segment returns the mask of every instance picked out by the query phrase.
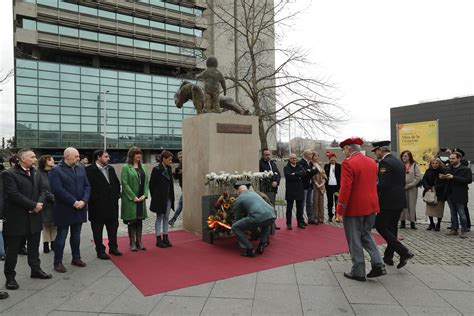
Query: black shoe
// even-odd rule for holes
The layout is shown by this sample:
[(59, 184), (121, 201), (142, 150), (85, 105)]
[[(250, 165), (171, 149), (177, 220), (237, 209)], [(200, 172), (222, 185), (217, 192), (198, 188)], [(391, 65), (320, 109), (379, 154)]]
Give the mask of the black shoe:
[(258, 248), (257, 246), (256, 252), (259, 254), (263, 254), (264, 250), (264, 249), (267, 245), (264, 243), (259, 243)]
[(168, 223), (170, 226), (174, 226), (174, 225), (176, 221), (177, 220), (172, 219), (171, 220), (170, 219)]
[(163, 241), (166, 245), (168, 247), (172, 247), (172, 244), (170, 242), (167, 234), (164, 234), (163, 237)]
[(405, 221), (401, 221), (400, 224), (399, 228), (403, 228), (402, 229), (406, 228), (406, 224)]
[(304, 226), (308, 226), (308, 224), (307, 223), (303, 221), (302, 224)]
[(373, 278), (388, 274), (387, 273), (386, 270), (384, 267), (372, 267), (371, 271), (367, 274), (367, 278)]
[(407, 254), (400, 256), (400, 261), (398, 265), (397, 264), (397, 269), (399, 269), (403, 267), (407, 264), (408, 260), (414, 257), (414, 254), (410, 252), (407, 253)]
[(254, 249), (250, 248), (251, 249), (247, 249), (239, 255), (242, 255), (240, 256), (249, 257), (253, 257), (255, 256), (255, 252)]
[(292, 230), (292, 225), (290, 224), (291, 225), (287, 225), (287, 230)]
[(328, 222), (332, 222), (332, 217), (328, 219)]
[(51, 241), (50, 245), (50, 249), (54, 252), (54, 241)]
[(411, 222), (410, 224), (410, 228), (416, 230), (417, 229), (416, 226), (415, 222)]
[(21, 255), (27, 255), (27, 249), (26, 247), (22, 247), (19, 251), (18, 254)]
[(452, 230), (452, 226), (448, 226), (447, 229), (448, 230)]
[(313, 225), (318, 225), (318, 222), (314, 221), (316, 220), (314, 220), (308, 221), (308, 224)]
[(440, 231), (440, 224), (439, 223), (437, 224), (436, 225), (434, 229), (434, 231)]
[(279, 226), (275, 226), (275, 230), (280, 230), (281, 228)]
[(9, 294), (6, 292), (0, 292), (0, 300), (5, 299), (9, 297)]
[(303, 224), (298, 224), (297, 227), (301, 229), (305, 229), (305, 225)]
[(5, 256), (1, 256), (0, 259), (0, 261), (5, 261)]
[(19, 286), (15, 279), (13, 278), (9, 279), (7, 279), (6, 284), (6, 289), (11, 290), (15, 290), (19, 288)]
[(50, 242), (44, 242), (43, 245), (43, 251), (44, 253), (48, 253), (50, 252), (49, 243)]
[(37, 271), (32, 271), (30, 277), (36, 279), (51, 279), (52, 277), (52, 275), (45, 272), (41, 270)]
[(394, 266), (394, 263), (393, 258), (385, 258), (384, 256), (383, 260), (385, 264), (390, 266)]
[(117, 256), (121, 256), (124, 254), (122, 253), (117, 249), (109, 249), (109, 254), (112, 255)]
[(434, 229), (435, 229), (435, 225), (431, 223), (430, 223), (427, 229), (426, 230), (430, 231)]
[(156, 247), (162, 248), (166, 248), (167, 247), (166, 243), (162, 240), (161, 236), (156, 236)]
[(345, 271), (343, 275), (347, 278), (358, 281), (363, 282), (367, 281), (366, 280), (366, 279), (367, 278), (363, 277), (354, 276), (351, 272), (347, 273)]
[(100, 253), (97, 253), (97, 257), (102, 260), (109, 260), (112, 258), (104, 252)]

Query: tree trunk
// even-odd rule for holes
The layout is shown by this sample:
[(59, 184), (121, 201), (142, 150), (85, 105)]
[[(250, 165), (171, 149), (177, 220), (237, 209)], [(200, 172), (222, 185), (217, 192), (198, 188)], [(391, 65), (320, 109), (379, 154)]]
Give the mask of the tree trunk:
[(260, 150), (261, 149), (268, 148), (267, 137), (265, 136), (267, 136), (265, 132), (264, 124), (263, 120), (259, 118), (259, 127), (258, 125), (259, 130), (259, 134), (261, 146)]

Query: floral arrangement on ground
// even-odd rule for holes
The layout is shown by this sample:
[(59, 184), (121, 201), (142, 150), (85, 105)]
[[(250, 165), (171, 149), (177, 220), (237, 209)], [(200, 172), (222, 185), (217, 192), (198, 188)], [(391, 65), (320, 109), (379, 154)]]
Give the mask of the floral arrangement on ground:
[(214, 205), (214, 214), (209, 216), (207, 221), (208, 227), (211, 230), (215, 233), (222, 235), (226, 234), (227, 235), (231, 235), (231, 227), (235, 220), (235, 216), (233, 206), (236, 200), (235, 196), (230, 196), (227, 192), (223, 192), (217, 200)]

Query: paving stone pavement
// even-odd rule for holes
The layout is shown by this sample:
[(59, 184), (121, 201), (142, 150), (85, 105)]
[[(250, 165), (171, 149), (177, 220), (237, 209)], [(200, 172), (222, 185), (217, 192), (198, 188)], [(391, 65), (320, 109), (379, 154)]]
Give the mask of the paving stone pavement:
[[(65, 261), (68, 272), (64, 274), (54, 273), (52, 265), (52, 254), (41, 254), (42, 266), (45, 271), (53, 273), (53, 280), (30, 279), (26, 257), (20, 255), (17, 267), (17, 279), (21, 289), (9, 292), (10, 298), (0, 301), (0, 315), (279, 315), (474, 315), (474, 236), (466, 240), (445, 236), (445, 223), (441, 232), (426, 231), (426, 225), (419, 221), (418, 230), (405, 229), (400, 231), (405, 243), (416, 255), (405, 268), (387, 267), (388, 275), (364, 283), (345, 279), (342, 273), (350, 269), (350, 255), (344, 254), (295, 264), (146, 297), (142, 296), (129, 280), (109, 261), (97, 260), (92, 241), (92, 236), (89, 224), (83, 226), (81, 247), (82, 257), (89, 266), (80, 268), (69, 265), (70, 251), (66, 245)], [(145, 231), (154, 232), (154, 213), (145, 222)], [(121, 223), (120, 234), (126, 234), (126, 227)], [(173, 229), (180, 229), (182, 224), (180, 218)], [(147, 251), (162, 251), (156, 248)]]

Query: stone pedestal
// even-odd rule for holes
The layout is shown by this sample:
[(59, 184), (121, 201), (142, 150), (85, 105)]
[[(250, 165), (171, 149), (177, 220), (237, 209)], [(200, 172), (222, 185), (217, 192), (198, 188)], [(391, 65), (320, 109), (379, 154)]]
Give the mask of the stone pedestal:
[(258, 172), (260, 144), (258, 133), (258, 118), (254, 116), (231, 115), (208, 113), (185, 119), (182, 124), (183, 172), (183, 228), (197, 235), (202, 235), (202, 196), (209, 195), (209, 191), (205, 185), (207, 173), (224, 171), (230, 173), (247, 171)]

